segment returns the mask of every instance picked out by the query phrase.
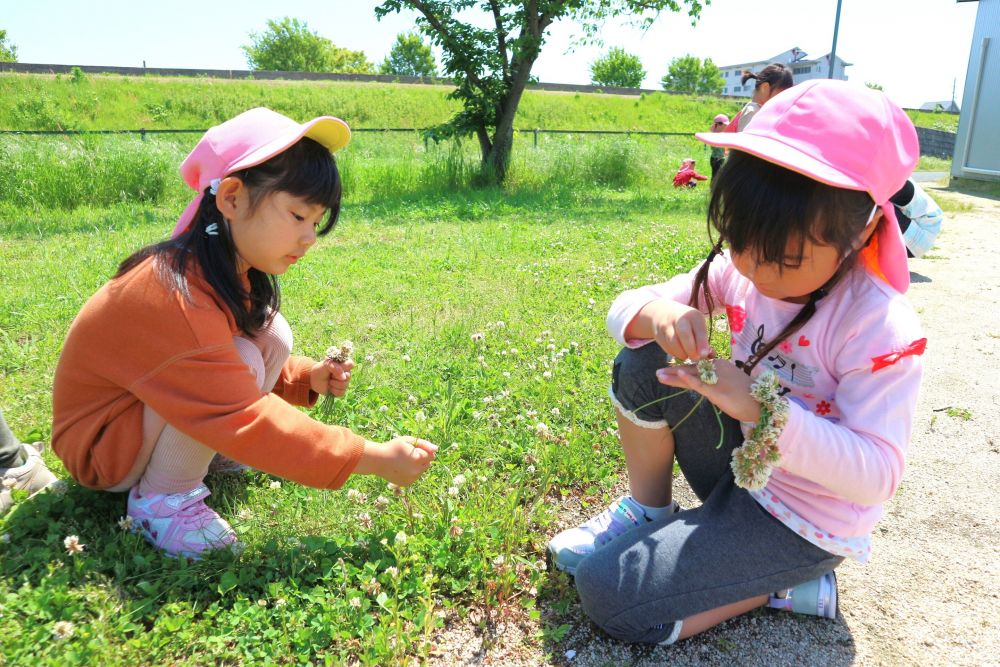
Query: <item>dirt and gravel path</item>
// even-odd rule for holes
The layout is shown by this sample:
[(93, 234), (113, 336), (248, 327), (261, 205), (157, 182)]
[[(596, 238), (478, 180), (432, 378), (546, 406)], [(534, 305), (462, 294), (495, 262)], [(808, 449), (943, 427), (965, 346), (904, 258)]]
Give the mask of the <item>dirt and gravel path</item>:
[[(576, 606), (563, 613), (543, 603), (543, 621), (570, 624), (569, 632), (557, 643), (528, 639), (542, 628), (540, 623), (521, 617), (494, 624), (455, 623), (442, 634), (433, 664), (451, 665), (711, 665), (1000, 665), (1000, 348), (1000, 200), (931, 183), (924, 187), (949, 210), (936, 248), (925, 258), (913, 260), (910, 298), (920, 314), (927, 338), (926, 372), (904, 479), (874, 534), (873, 557), (868, 566), (846, 561), (838, 570), (841, 605), (836, 621), (798, 616), (765, 610), (731, 621), (701, 635), (668, 648), (639, 648), (620, 644), (597, 634)], [(695, 502), (678, 491), (682, 504)], [(566, 524), (580, 520), (578, 516), (566, 516)]]

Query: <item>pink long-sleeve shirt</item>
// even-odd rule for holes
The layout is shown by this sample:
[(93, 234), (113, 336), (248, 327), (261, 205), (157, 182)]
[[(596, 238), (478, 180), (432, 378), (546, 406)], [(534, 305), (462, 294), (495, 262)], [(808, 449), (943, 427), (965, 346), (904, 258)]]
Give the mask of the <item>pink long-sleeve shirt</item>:
[[(772, 474), (763, 495), (774, 499), (799, 517), (831, 535), (846, 538), (868, 535), (901, 481), (922, 374), (923, 339), (916, 315), (907, 299), (878, 278), (859, 267), (817, 303), (817, 311), (804, 326), (773, 349), (753, 370), (754, 377), (768, 367), (776, 371), (791, 406), (788, 423), (777, 443), (782, 457)], [(733, 361), (745, 361), (754, 349), (781, 331), (802, 306), (766, 297), (735, 269), (727, 252), (712, 262), (708, 282), (717, 312), (727, 314)], [(650, 341), (624, 339), (626, 328), (645, 305), (660, 298), (688, 304), (695, 270), (666, 282), (626, 291), (613, 302), (607, 320), (608, 330), (619, 343), (635, 349)]]

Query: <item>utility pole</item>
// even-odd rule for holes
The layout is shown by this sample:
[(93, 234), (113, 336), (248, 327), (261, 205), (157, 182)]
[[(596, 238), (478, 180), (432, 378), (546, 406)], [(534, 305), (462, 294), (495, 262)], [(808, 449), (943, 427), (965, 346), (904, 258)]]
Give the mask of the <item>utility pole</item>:
[(837, 5), (834, 29), (832, 47), (830, 55), (829, 69), (828, 78), (833, 80), (836, 60), (836, 52), (839, 28), (842, 0), (838, 0)]

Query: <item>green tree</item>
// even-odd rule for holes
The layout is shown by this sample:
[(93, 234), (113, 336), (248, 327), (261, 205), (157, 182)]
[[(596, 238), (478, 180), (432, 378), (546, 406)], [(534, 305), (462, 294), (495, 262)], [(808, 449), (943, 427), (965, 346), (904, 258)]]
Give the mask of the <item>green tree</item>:
[(593, 84), (597, 85), (616, 86), (632, 88), (639, 88), (646, 74), (639, 57), (628, 53), (621, 47), (612, 47), (607, 54), (594, 61), (591, 65), (591, 79)]
[(437, 138), (473, 133), (479, 141), (483, 165), (498, 183), (505, 179), (512, 147), (515, 115), (524, 90), (531, 77), (531, 69), (541, 52), (549, 28), (555, 22), (566, 18), (580, 23), (584, 40), (599, 41), (599, 29), (607, 18), (630, 16), (634, 25), (649, 26), (663, 10), (678, 12), (685, 6), (689, 16), (696, 22), (702, 8), (711, 0), (385, 0), (375, 10), (377, 17), (412, 9), (419, 13), (416, 26), (443, 52), (443, 70), (457, 85), (450, 97), (462, 101), (463, 109), (445, 124), (433, 129), (431, 135)]
[(310, 30), (305, 22), (286, 17), (279, 21), (267, 20), (267, 30), (262, 33), (250, 33), (251, 44), (241, 47), (247, 58), (248, 67), (252, 70), (370, 73), (375, 71), (362, 52), (339, 48), (328, 39)]
[(881, 91), (883, 91), (883, 87), (879, 84), (874, 82), (865, 82), (865, 86), (870, 89)]
[(719, 94), (723, 90), (725, 82), (718, 68), (710, 58), (705, 58), (703, 61), (692, 55), (686, 55), (679, 58), (674, 58), (669, 65), (668, 72), (661, 80), (664, 89), (668, 91), (693, 94)]
[(437, 67), (431, 49), (417, 33), (402, 33), (397, 36), (389, 54), (384, 60), (380, 67), (380, 73), (408, 76), (417, 76), (432, 77), (437, 75)]
[(6, 30), (0, 29), (0, 62), (17, 62), (17, 47), (13, 43), (8, 41)]

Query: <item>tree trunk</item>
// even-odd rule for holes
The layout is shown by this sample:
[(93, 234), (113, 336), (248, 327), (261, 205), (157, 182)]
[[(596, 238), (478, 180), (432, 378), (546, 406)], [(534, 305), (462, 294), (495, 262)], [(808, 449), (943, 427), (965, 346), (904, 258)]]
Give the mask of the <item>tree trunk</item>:
[[(513, 144), (514, 121), (519, 103), (530, 76), (534, 58), (512, 62), (513, 76), (509, 90), (500, 104), (500, 111), (492, 140), (492, 148), (483, 151), (483, 164), (490, 169), (497, 185), (502, 184), (506, 178)], [(485, 145), (481, 139), (481, 147)]]

